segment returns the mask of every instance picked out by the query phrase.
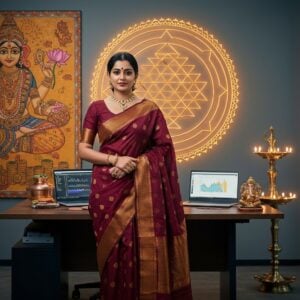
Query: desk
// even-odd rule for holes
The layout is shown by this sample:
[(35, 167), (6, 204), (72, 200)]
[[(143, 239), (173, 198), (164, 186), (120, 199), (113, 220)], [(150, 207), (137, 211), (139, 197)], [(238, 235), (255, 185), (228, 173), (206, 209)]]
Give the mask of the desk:
[[(236, 300), (236, 223), (243, 223), (253, 219), (280, 219), (284, 217), (283, 213), (265, 204), (260, 212), (239, 211), (236, 207), (226, 208), (206, 208), (184, 207), (187, 222), (188, 238), (191, 271), (220, 271), (220, 299)], [(23, 200), (13, 207), (1, 213), (0, 214), (0, 219), (30, 219), (46, 226), (51, 230), (58, 232), (61, 238), (60, 249), (60, 258), (61, 269), (63, 272), (74, 271), (85, 271), (96, 270), (95, 240), (94, 240), (91, 221), (87, 210), (80, 210), (72, 211), (65, 207), (61, 207), (54, 209), (32, 209), (28, 200)]]

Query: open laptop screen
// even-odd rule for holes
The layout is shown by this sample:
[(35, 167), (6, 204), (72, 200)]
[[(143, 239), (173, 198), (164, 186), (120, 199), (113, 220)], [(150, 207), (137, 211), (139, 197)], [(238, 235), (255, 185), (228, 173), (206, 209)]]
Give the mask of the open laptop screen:
[(72, 199), (88, 199), (90, 193), (90, 189), (91, 179), (92, 170), (72, 169), (74, 170), (54, 170), (55, 195), (57, 201)]
[(238, 172), (227, 172), (205, 171), (191, 171), (190, 184), (190, 200), (195, 199), (231, 199), (236, 199), (238, 191)]

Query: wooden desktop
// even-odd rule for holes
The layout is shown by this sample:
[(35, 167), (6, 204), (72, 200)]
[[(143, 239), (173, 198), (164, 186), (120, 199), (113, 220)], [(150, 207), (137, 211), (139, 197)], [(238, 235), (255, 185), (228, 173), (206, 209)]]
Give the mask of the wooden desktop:
[[(239, 211), (237, 207), (225, 208), (206, 208), (184, 207), (187, 223), (190, 263), (190, 271), (216, 271), (220, 272), (220, 299), (236, 300), (236, 223), (244, 223), (250, 220), (261, 219), (280, 219), (284, 217), (282, 212), (267, 205), (263, 205), (263, 211)], [(95, 243), (89, 214), (87, 209), (72, 210), (62, 206), (52, 209), (32, 209), (29, 200), (22, 200), (17, 205), (0, 213), (0, 219), (30, 219), (36, 224), (40, 225), (57, 235), (59, 240), (59, 248), (58, 252), (61, 276), (67, 284), (67, 273), (70, 271), (86, 271), (97, 270), (96, 262)]]

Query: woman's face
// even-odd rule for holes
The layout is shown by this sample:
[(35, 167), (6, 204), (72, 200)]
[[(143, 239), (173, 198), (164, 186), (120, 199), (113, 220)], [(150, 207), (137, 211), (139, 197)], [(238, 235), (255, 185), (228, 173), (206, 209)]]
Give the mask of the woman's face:
[(118, 60), (120, 61), (116, 61), (109, 75), (110, 80), (113, 90), (121, 93), (128, 94), (132, 92), (132, 89), (135, 83), (136, 77), (134, 70), (130, 64), (127, 60)]
[(21, 50), (18, 45), (13, 42), (9, 41), (4, 43), (0, 46), (0, 63), (4, 66), (9, 68), (15, 66), (19, 61), (21, 54)]

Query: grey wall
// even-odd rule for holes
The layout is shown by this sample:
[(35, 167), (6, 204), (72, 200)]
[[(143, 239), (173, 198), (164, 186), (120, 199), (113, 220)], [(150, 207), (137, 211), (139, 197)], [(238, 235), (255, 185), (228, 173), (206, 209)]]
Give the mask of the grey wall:
[[(1, 2), (0, 10), (82, 10), (82, 63), (83, 113), (85, 113), (89, 100), (89, 91), (94, 65), (102, 49), (115, 35), (133, 24), (155, 17), (174, 17), (190, 21), (204, 27), (222, 43), (234, 61), (240, 84), (240, 101), (237, 115), (234, 123), (226, 136), (210, 153), (190, 162), (178, 165), (183, 198), (187, 198), (188, 184), (187, 180), (190, 169), (230, 169), (239, 171), (242, 183), (251, 175), (266, 188), (267, 184), (267, 162), (251, 153), (254, 144), (263, 144), (263, 138), (270, 125), (274, 125), (280, 145), (290, 144), (296, 147), (296, 153), (278, 162), (277, 167), (279, 172), (278, 185), (279, 190), (292, 191), (300, 195), (300, 188), (298, 184), (300, 164), (299, 154), (300, 144), (298, 136), (299, 126), (296, 115), (300, 112), (299, 101), (299, 70), (300, 22), (297, 18), (300, 12), (298, 1), (274, 0), (188, 0), (184, 1), (180, 0), (125, 1), (69, 0), (36, 1), (30, 0), (22, 1), (10, 0), (10, 4)], [(269, 259), (270, 255), (267, 249), (270, 243), (270, 221), (252, 221), (249, 223), (237, 225), (237, 251), (238, 259)], [(300, 259), (300, 239), (297, 230), (300, 225), (300, 204), (298, 200), (280, 208), (285, 214), (284, 220), (280, 221), (280, 244), (282, 248), (280, 259)], [(24, 221), (8, 221), (0, 220), (0, 259), (10, 259), (10, 248), (21, 235), (24, 227)], [(0, 211), (17, 203), (17, 199), (8, 200), (0, 199)]]

